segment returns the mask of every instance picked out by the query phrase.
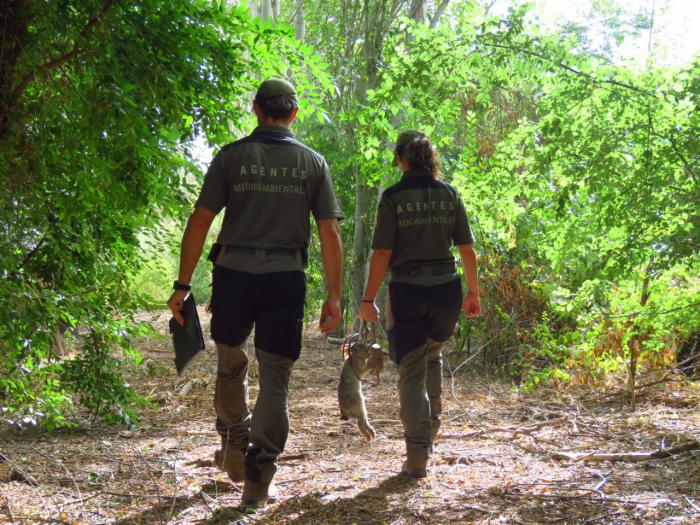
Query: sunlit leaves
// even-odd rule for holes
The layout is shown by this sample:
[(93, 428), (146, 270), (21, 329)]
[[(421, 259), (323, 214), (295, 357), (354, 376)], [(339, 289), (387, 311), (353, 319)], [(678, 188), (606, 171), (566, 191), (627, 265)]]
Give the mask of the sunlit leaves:
[[(79, 334), (81, 353), (70, 362), (53, 365), (51, 375), (33, 368), (26, 381), (19, 377), (0, 394), (19, 413), (52, 398), (58, 407), (67, 392), (79, 392), (84, 406), (112, 422), (116, 413), (123, 422), (134, 418), (126, 407), (135, 399), (120, 378), (122, 372), (112, 348), (129, 345), (129, 329), (122, 316), (137, 305), (124, 279), (142, 264), (139, 232), (160, 227), (165, 216), (179, 219), (189, 212), (202, 175), (201, 167), (190, 151), (197, 136), (204, 136), (215, 146), (225, 145), (250, 124), (250, 103), (261, 77), (291, 75), (304, 96), (305, 113), (314, 114), (321, 93), (329, 88), (323, 65), (308, 46), (299, 47), (288, 26), (273, 27), (251, 17), (245, 8), (204, 1), (109, 3), (93, 1), (29, 4), (30, 16), (11, 23), (29, 23), (10, 85), (17, 87), (30, 80), (15, 99), (5, 98), (11, 128), (0, 137), (0, 278), (1, 292), (0, 339), (4, 352), (0, 362), (4, 373), (12, 377), (31, 359), (33, 363), (54, 359), (55, 335), (74, 328)], [(52, 60), (79, 42), (78, 51), (63, 61)], [(106, 14), (86, 31), (86, 24), (106, 5)], [(63, 383), (53, 381), (60, 372)]]

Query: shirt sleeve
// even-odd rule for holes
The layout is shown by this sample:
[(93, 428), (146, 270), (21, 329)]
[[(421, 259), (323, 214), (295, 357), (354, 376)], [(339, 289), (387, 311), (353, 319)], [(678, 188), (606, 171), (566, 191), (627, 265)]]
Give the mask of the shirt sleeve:
[(390, 200), (382, 194), (377, 210), (375, 227), (372, 242), (371, 249), (381, 249), (392, 250), (395, 248), (397, 233), (397, 223), (395, 210)]
[(343, 214), (338, 203), (333, 186), (328, 165), (324, 160), (322, 165), (320, 178), (311, 201), (311, 210), (316, 220), (328, 219), (332, 218), (343, 219)]
[(228, 184), (226, 180), (223, 163), (220, 152), (212, 161), (208, 170), (199, 196), (195, 204), (195, 208), (203, 207), (215, 213), (219, 213), (227, 204), (229, 195)]
[(462, 200), (457, 193), (456, 197), (457, 201), (455, 221), (452, 234), (453, 241), (455, 245), (474, 244), (474, 238), (466, 211)]

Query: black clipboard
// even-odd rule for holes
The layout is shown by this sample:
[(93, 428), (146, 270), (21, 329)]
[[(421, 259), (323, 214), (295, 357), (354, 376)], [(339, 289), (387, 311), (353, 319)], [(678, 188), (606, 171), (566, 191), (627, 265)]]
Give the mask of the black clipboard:
[(175, 353), (175, 365), (179, 376), (190, 362), (192, 358), (205, 348), (205, 344), (193, 294), (191, 292), (184, 302), (181, 312), (185, 321), (182, 326), (177, 322), (175, 318), (171, 318), (169, 324), (169, 330), (171, 334)]

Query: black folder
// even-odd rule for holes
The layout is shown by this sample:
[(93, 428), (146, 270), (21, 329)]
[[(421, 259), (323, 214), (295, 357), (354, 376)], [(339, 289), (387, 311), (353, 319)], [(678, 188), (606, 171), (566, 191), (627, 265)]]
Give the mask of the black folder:
[(172, 337), (175, 353), (175, 365), (179, 376), (191, 360), (196, 355), (205, 348), (204, 340), (201, 327), (198, 316), (194, 297), (191, 292), (185, 301), (181, 312), (184, 318), (184, 325), (181, 326), (174, 318), (170, 318), (169, 329)]

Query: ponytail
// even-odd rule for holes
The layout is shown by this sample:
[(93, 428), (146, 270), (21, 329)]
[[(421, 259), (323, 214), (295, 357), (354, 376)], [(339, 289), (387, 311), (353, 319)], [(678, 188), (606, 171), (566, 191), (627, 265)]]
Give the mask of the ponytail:
[(440, 164), (438, 154), (434, 147), (427, 136), (421, 133), (413, 138), (399, 149), (398, 147), (396, 152), (400, 159), (407, 163), (410, 169), (428, 171), (437, 180), (440, 176)]

